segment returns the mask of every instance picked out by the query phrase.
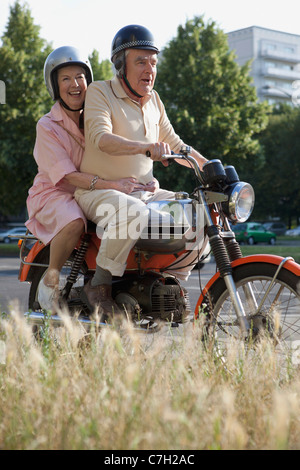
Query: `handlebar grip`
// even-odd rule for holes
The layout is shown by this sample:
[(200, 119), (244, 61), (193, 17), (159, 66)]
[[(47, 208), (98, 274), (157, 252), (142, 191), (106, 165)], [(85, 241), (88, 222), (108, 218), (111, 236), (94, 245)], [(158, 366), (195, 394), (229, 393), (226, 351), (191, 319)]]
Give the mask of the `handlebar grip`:
[[(146, 156), (150, 158), (151, 158), (151, 153), (148, 149), (146, 152)], [(171, 155), (174, 155), (174, 153), (175, 152), (171, 151)]]

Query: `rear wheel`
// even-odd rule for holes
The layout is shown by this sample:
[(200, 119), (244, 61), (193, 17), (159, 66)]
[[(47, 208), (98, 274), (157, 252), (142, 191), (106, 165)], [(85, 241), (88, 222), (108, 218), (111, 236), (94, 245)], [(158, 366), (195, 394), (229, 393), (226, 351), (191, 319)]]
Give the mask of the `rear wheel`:
[[(233, 275), (235, 283), (249, 322), (253, 329), (253, 335), (258, 337), (262, 333), (272, 338), (276, 344), (280, 343), (289, 347), (298, 343), (300, 339), (300, 297), (298, 291), (300, 286), (299, 277), (295, 275), (283, 267), (272, 285), (272, 280), (279, 266), (266, 263), (250, 263), (234, 268)], [(211, 288), (204, 300), (207, 306), (211, 326), (218, 339), (226, 341), (231, 337), (241, 339), (241, 331), (236, 317), (231, 299), (225, 285), (224, 280), (220, 278)], [(262, 300), (269, 287), (271, 287), (265, 300), (261, 306)], [(249, 294), (250, 288), (253, 294), (251, 298)]]

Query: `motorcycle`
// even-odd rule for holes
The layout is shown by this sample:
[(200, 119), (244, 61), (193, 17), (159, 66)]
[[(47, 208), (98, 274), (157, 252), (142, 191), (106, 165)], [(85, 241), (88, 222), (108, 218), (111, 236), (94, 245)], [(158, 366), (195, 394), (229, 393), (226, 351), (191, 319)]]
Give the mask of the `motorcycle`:
[[(187, 293), (175, 276), (169, 273), (182, 260), (194, 253), (194, 264), (198, 261), (208, 240), (216, 263), (216, 272), (203, 289), (199, 288), (199, 297), (193, 313), (192, 322), (204, 317), (204, 330), (218, 336), (227, 338), (234, 337), (243, 339), (256, 338), (262, 333), (267, 333), (276, 343), (296, 340), (300, 330), (300, 305), (299, 286), (300, 266), (290, 257), (284, 258), (273, 255), (262, 254), (243, 257), (230, 225), (246, 221), (252, 213), (255, 197), (253, 187), (248, 183), (242, 182), (233, 166), (224, 167), (220, 160), (214, 159), (207, 162), (201, 171), (196, 161), (190, 154), (190, 149), (186, 146), (179, 154), (165, 155), (169, 160), (185, 159), (194, 171), (199, 184), (191, 194), (177, 193), (174, 201), (161, 201), (155, 205), (156, 223), (154, 232), (153, 225), (146, 235), (141, 236), (129, 255), (126, 270), (122, 278), (114, 278), (112, 293), (115, 300), (138, 329), (145, 331), (155, 331), (162, 323), (177, 327), (191, 319), (192, 313)], [(87, 233), (83, 234), (76, 248), (62, 270), (60, 282), (60, 296), (71, 314), (87, 328), (96, 323), (91, 313), (80, 299), (80, 290), (93, 274), (96, 267), (95, 259), (101, 242), (94, 224), (89, 224)], [(22, 240), (20, 255), (21, 262), (19, 280), (31, 283), (27, 316), (34, 325), (43, 325), (44, 315), (37, 300), (38, 287), (48, 266), (49, 248), (28, 233)], [(59, 314), (51, 315), (51, 321), (54, 326), (63, 324)], [(160, 221), (167, 215), (169, 230)], [(99, 327), (106, 326), (100, 322)]]

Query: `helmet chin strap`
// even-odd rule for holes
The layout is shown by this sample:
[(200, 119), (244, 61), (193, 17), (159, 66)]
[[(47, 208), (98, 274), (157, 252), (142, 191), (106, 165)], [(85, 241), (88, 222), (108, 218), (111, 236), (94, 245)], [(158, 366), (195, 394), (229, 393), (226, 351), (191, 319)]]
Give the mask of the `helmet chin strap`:
[(125, 74), (123, 74), (122, 77), (126, 85), (129, 89), (136, 97), (140, 98), (144, 97), (143, 96), (137, 93), (131, 86)]
[(64, 108), (70, 111), (75, 112), (82, 111), (80, 110), (84, 109), (84, 102), (82, 105), (79, 109), (72, 109), (61, 99), (63, 98), (60, 98), (60, 102)]

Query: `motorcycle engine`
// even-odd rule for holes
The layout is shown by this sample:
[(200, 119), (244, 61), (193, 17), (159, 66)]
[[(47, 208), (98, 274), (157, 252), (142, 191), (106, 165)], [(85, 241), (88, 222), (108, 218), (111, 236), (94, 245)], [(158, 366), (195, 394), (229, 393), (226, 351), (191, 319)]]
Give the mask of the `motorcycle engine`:
[(145, 277), (133, 278), (127, 277), (117, 282), (113, 287), (115, 301), (121, 306), (132, 316), (137, 316), (140, 318), (150, 317), (154, 319), (159, 319), (166, 322), (172, 322), (181, 323), (187, 320), (187, 317), (191, 314), (191, 310), (188, 293), (173, 276), (164, 276), (146, 275)]

